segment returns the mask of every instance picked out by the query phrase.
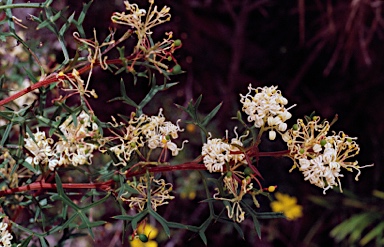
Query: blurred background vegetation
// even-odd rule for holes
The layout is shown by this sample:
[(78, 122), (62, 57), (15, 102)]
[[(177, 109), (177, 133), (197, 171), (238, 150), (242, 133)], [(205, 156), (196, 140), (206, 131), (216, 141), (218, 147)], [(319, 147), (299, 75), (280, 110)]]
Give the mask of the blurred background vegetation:
[[(384, 132), (384, 116), (382, 108), (384, 104), (384, 63), (381, 59), (384, 52), (383, 40), (384, 36), (383, 2), (371, 0), (317, 0), (313, 1), (239, 0), (156, 0), (157, 6), (167, 5), (171, 7), (172, 20), (155, 29), (155, 36), (170, 30), (174, 31), (174, 37), (182, 39), (183, 47), (176, 54), (178, 61), (186, 72), (177, 78), (180, 84), (159, 95), (144, 111), (148, 114), (156, 114), (159, 107), (165, 108), (165, 115), (173, 120), (180, 118), (187, 121), (187, 116), (175, 107), (174, 103), (186, 106), (189, 101), (203, 95), (201, 110), (203, 114), (210, 112), (218, 103), (223, 102), (221, 110), (208, 128), (216, 136), (223, 136), (225, 129), (232, 129), (237, 122), (231, 119), (240, 107), (239, 93), (246, 94), (249, 82), (254, 86), (277, 85), (290, 104), (298, 104), (292, 111), (291, 124), (314, 111), (323, 118), (333, 119), (336, 114), (340, 117), (332, 129), (337, 131), (342, 130), (348, 135), (357, 137), (362, 152), (357, 158), (361, 166), (374, 163), (374, 167), (364, 169), (359, 181), (355, 183), (353, 174), (346, 174), (342, 181), (344, 194), (330, 191), (323, 197), (322, 190), (305, 182), (297, 171), (287, 172), (293, 164), (287, 159), (262, 159), (260, 170), (266, 180), (266, 186), (277, 185), (279, 191), (295, 196), (303, 207), (303, 217), (294, 221), (279, 219), (262, 221), (262, 240), (258, 239), (250, 222), (244, 221), (245, 240), (241, 239), (233, 228), (219, 224), (209, 227), (208, 243), (217, 246), (325, 246), (380, 245), (382, 240), (384, 212), (380, 207), (383, 201), (384, 184), (383, 180)], [(100, 69), (94, 72), (93, 85), (101, 98), (91, 103), (102, 120), (106, 121), (118, 113), (129, 115), (130, 107), (122, 109), (120, 104), (112, 102), (105, 107), (106, 101), (120, 95), (119, 90), (120, 77)], [(121, 0), (95, 0), (91, 6), (84, 24), (87, 37), (93, 37), (94, 27), (101, 40), (109, 34), (108, 28), (114, 28), (110, 18), (114, 11), (123, 11), (124, 6)], [(160, 209), (161, 214), (172, 220), (180, 219), (189, 225), (198, 222), (199, 217), (207, 213), (207, 206), (198, 202), (205, 198), (198, 195), (175, 199), (169, 206)], [(160, 246), (203, 246), (201, 240), (187, 232), (176, 232), (170, 242), (159, 234)], [(180, 172), (172, 176), (179, 192), (191, 193), (190, 188), (199, 183), (192, 173)], [(30, 29), (28, 35), (39, 39), (42, 45), (56, 48), (55, 59), (60, 62), (64, 59), (54, 37)], [(53, 3), (57, 9), (68, 8), (68, 13), (81, 11), (84, 1), (70, 0), (60, 0)], [(145, 83), (134, 85), (127, 92), (133, 99), (145, 96), (148, 89)], [(187, 159), (195, 158), (201, 151), (201, 140), (197, 137), (188, 147)], [(103, 234), (111, 235), (96, 240), (101, 244), (120, 230), (117, 224)], [(29, 10), (22, 9), (13, 12), (28, 25), (27, 15)], [(74, 53), (76, 46), (73, 37), (68, 35), (69, 51)], [(148, 5), (148, 0), (136, 0), (140, 8)], [(271, 151), (267, 141), (260, 147), (265, 151)], [(283, 150), (285, 146), (277, 140), (277, 146)], [(133, 80), (130, 76), (126, 76), (125, 81)], [(185, 135), (195, 131), (189, 128)], [(263, 207), (270, 207), (266, 201)], [(344, 223), (344, 227), (336, 228)]]

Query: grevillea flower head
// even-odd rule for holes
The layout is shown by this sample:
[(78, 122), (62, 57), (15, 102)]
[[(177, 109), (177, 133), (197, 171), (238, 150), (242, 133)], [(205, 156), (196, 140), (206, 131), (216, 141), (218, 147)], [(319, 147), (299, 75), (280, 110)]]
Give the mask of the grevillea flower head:
[(47, 138), (44, 131), (41, 131), (37, 130), (37, 132), (33, 134), (33, 138), (27, 132), (27, 138), (23, 139), (25, 140), (25, 148), (29, 150), (29, 151), (34, 157), (30, 157), (28, 160), (29, 163), (34, 164), (40, 164), (38, 163), (46, 164), (49, 162), (49, 158), (53, 156), (55, 154), (54, 153), (51, 146), (54, 142), (52, 138)]
[(137, 117), (133, 114), (128, 122), (129, 123), (120, 122), (119, 125), (113, 117), (113, 123), (109, 123), (116, 129), (111, 131), (116, 135), (110, 139), (113, 140), (118, 140), (118, 143), (110, 148), (110, 151), (114, 152), (120, 161), (116, 165), (126, 165), (130, 161), (131, 157), (134, 152), (139, 152), (139, 149), (143, 147), (147, 147), (151, 150), (158, 148), (171, 151), (172, 156), (177, 156), (180, 151), (184, 148), (184, 144), (188, 142), (188, 140), (184, 140), (180, 148), (173, 140), (179, 137), (179, 132), (185, 131), (178, 126), (179, 120), (175, 124), (166, 120), (162, 112), (161, 108), (157, 116), (148, 116), (143, 114)]
[(219, 197), (220, 193), (218, 189), (215, 189), (218, 191), (213, 197), (217, 200), (228, 201), (234, 204), (226, 206), (228, 218), (232, 219), (240, 224), (245, 218), (245, 212), (241, 207), (240, 203), (243, 198), (243, 196), (253, 189), (253, 185), (250, 178), (246, 178), (241, 181), (241, 186), (240, 188), (237, 180), (231, 176), (225, 176), (223, 180), (224, 184), (224, 188), (230, 193), (231, 198), (227, 198)]
[(305, 124), (303, 120), (299, 119), (292, 129), (289, 130), (282, 138), (287, 141), (288, 148), (290, 151), (290, 157), (294, 160), (295, 164), (293, 168), (298, 167), (303, 174), (305, 180), (323, 189), (324, 193), (329, 189), (338, 186), (342, 192), (340, 177), (343, 177), (342, 168), (350, 172), (354, 169), (358, 171), (355, 180), (357, 181), (360, 174), (360, 169), (368, 166), (359, 167), (357, 161), (347, 161), (351, 158), (358, 154), (360, 150), (359, 146), (355, 141), (357, 138), (350, 137), (341, 132), (329, 135), (330, 125), (328, 121), (320, 121), (320, 117), (314, 117)]
[(156, 212), (158, 206), (164, 205), (170, 203), (167, 201), (176, 198), (170, 195), (173, 187), (171, 183), (165, 183), (164, 179), (155, 179), (151, 175), (148, 182), (147, 176), (141, 176), (139, 182), (132, 182), (128, 181), (127, 184), (137, 191), (138, 195), (136, 197), (130, 193), (126, 192), (120, 196), (121, 200), (129, 204), (129, 208), (136, 208), (140, 211), (143, 211), (148, 200), (150, 194), (151, 206)]
[(98, 145), (87, 141), (86, 139), (93, 139), (96, 143), (102, 140), (98, 129), (98, 125), (92, 120), (90, 115), (83, 111), (76, 118), (76, 123), (71, 117), (66, 119), (59, 127), (61, 134), (59, 135), (59, 139), (56, 143), (52, 138), (46, 138), (45, 132), (39, 130), (30, 137), (28, 133), (25, 139), (25, 147), (32, 153), (33, 157), (27, 158), (27, 162), (36, 165), (40, 163), (43, 164), (48, 164), (50, 170), (54, 170), (56, 166), (68, 165), (71, 164), (75, 166), (88, 164), (92, 163), (93, 152), (98, 149)]
[[(162, 113), (162, 108), (157, 116), (153, 116), (149, 118), (149, 122), (143, 126), (143, 133), (150, 149), (154, 149), (158, 148), (169, 149), (172, 153), (173, 156), (178, 156), (179, 151), (183, 149), (183, 144), (180, 149), (172, 140), (178, 138), (178, 132), (184, 131), (184, 129), (181, 129), (178, 124), (180, 120), (179, 119), (175, 125), (169, 121), (165, 121), (165, 117)], [(189, 142), (186, 139), (183, 143)]]
[(269, 140), (274, 140), (276, 136), (276, 132), (282, 133), (286, 131), (287, 127), (286, 120), (290, 119), (292, 115), (289, 111), (294, 105), (288, 108), (285, 108), (289, 101), (284, 97), (283, 97), (280, 90), (277, 90), (277, 86), (253, 88), (251, 84), (248, 86), (249, 92), (245, 95), (240, 94), (241, 98), (240, 102), (243, 104), (242, 110), (248, 115), (248, 122), (254, 122), (254, 126), (258, 128), (263, 128), (270, 131), (269, 136)]
[(203, 145), (202, 150), (203, 162), (209, 172), (224, 172), (224, 165), (227, 163), (233, 162), (233, 165), (240, 164), (246, 164), (247, 162), (245, 158), (245, 154), (242, 153), (238, 154), (233, 154), (233, 153), (242, 151), (238, 148), (243, 146), (241, 139), (247, 135), (239, 137), (235, 129), (236, 138), (232, 138), (230, 144), (228, 141), (228, 130), (226, 133), (226, 139), (212, 138), (210, 132), (207, 142)]
[(150, 6), (147, 12), (145, 9), (140, 9), (137, 4), (132, 4), (127, 1), (123, 1), (126, 7), (127, 13), (122, 12), (122, 13), (115, 12), (111, 18), (113, 22), (124, 25), (127, 25), (134, 29), (138, 37), (138, 44), (137, 48), (147, 41), (146, 36), (152, 34), (151, 29), (156, 26), (160, 24), (164, 23), (170, 20), (171, 16), (169, 12), (170, 8), (165, 6), (159, 11), (156, 5), (153, 8), (154, 1), (150, 1)]
[(13, 246), (12, 245), (11, 241), (13, 238), (13, 236), (8, 232), (7, 227), (8, 229), (8, 224), (3, 222), (0, 222), (0, 246), (9, 247)]

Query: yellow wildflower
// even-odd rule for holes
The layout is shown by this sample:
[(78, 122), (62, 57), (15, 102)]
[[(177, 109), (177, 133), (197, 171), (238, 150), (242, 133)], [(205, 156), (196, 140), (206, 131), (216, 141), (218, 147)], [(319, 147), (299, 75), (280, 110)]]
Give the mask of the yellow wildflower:
[(294, 220), (301, 217), (302, 215), (302, 206), (298, 205), (297, 203), (297, 199), (298, 198), (289, 196), (289, 195), (277, 192), (275, 196), (277, 200), (272, 202), (271, 202), (270, 206), (271, 206), (273, 212), (282, 212), (286, 216), (288, 220)]
[[(158, 230), (154, 227), (148, 224), (144, 224), (146, 225), (142, 227), (140, 225), (138, 229), (137, 228), (137, 233), (138, 235), (130, 242), (131, 246), (132, 247), (157, 247), (158, 245), (158, 243), (154, 240), (156, 237), (158, 233)], [(144, 234), (148, 239), (148, 241), (146, 242), (144, 242), (138, 238), (140, 234)]]

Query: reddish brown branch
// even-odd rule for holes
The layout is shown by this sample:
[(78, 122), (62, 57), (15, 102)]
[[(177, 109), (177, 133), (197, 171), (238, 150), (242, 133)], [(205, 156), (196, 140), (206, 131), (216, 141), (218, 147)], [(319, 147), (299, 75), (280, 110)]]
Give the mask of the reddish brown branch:
[[(59, 75), (55, 73), (49, 76), (44, 80), (38, 82), (20, 91), (13, 95), (6, 98), (2, 100), (0, 100), (0, 106), (1, 106), (10, 102), (32, 91), (41, 87), (46, 86), (59, 81), (61, 79), (73, 78), (73, 77), (71, 73), (69, 73), (65, 75)], [(91, 69), (91, 66), (92, 65), (88, 64), (78, 70), (79, 74), (82, 74)], [(106, 64), (121, 64), (123, 63), (121, 59), (112, 59), (106, 61)], [(125, 58), (128, 60), (132, 60), (133, 58), (137, 59), (141, 58), (136, 56), (139, 54), (134, 54)], [(93, 66), (100, 66), (100, 62), (96, 62)]]
[(189, 170), (206, 170), (206, 167), (202, 164), (200, 164), (196, 162), (189, 162), (181, 164), (171, 166), (167, 166), (147, 167), (143, 167), (146, 169), (140, 169), (140, 170), (125, 174), (127, 178), (144, 174), (148, 169), (148, 172), (166, 172), (170, 171)]
[[(21, 192), (28, 191), (44, 189), (57, 189), (57, 185), (53, 183), (48, 183), (40, 181), (39, 182), (35, 182), (31, 184), (11, 189), (8, 189), (0, 191), (0, 196), (3, 196), (13, 194), (17, 192)], [(109, 190), (114, 182), (113, 180), (107, 180), (109, 181), (98, 183), (66, 183), (62, 184), (62, 188), (65, 189), (92, 189)]]
[[(199, 159), (194, 161), (176, 165), (171, 165), (161, 166), (151, 167), (145, 166), (138, 170), (133, 172), (130, 172), (126, 174), (126, 178), (132, 177), (140, 175), (145, 174), (147, 170), (152, 173), (153, 172), (167, 172), (171, 171), (190, 170), (207, 170), (207, 168), (202, 164), (200, 164), (201, 160), (202, 159)], [(280, 151), (272, 152), (259, 152), (255, 153), (251, 148), (248, 152), (248, 156), (251, 157), (256, 157), (254, 156), (263, 157), (281, 157), (285, 156), (289, 154), (289, 150)], [(231, 154), (241, 154), (245, 152), (239, 151), (231, 151)]]
[[(168, 172), (186, 170), (206, 170), (205, 165), (200, 163), (202, 161), (201, 156), (193, 161), (180, 164), (176, 165), (171, 165), (150, 167), (146, 166), (142, 167), (142, 169), (132, 172), (126, 174), (126, 178), (137, 176), (141, 175), (146, 173), (147, 171), (151, 173), (162, 172)], [(8, 189), (0, 191), (0, 196), (10, 195), (18, 192), (22, 192), (35, 190), (50, 189), (50, 190), (57, 189), (57, 185), (53, 183), (48, 183), (44, 181), (39, 181), (31, 184), (11, 189)], [(111, 185), (115, 182), (112, 180), (107, 180), (109, 181), (98, 183), (66, 183), (62, 184), (62, 189), (98, 189), (106, 191), (111, 189)], [(267, 156), (274, 157), (281, 157), (286, 156), (289, 152), (289, 150), (280, 151), (274, 152), (254, 152), (252, 148), (247, 151), (249, 157), (256, 157), (254, 156), (263, 157)], [(231, 154), (240, 154), (244, 152), (239, 151), (237, 152), (231, 152)]]

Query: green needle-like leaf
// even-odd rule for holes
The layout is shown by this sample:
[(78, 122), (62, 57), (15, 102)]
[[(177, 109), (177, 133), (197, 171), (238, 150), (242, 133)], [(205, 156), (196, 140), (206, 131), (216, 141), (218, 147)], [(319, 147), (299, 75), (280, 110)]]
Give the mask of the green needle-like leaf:
[(202, 126), (206, 127), (207, 125), (217, 113), (218, 112), (222, 105), (222, 103), (221, 103), (215, 107), (203, 120), (201, 123)]
[(164, 230), (168, 237), (170, 237), (170, 230), (167, 224), (167, 221), (156, 212), (154, 210), (150, 209), (149, 212), (162, 226)]

